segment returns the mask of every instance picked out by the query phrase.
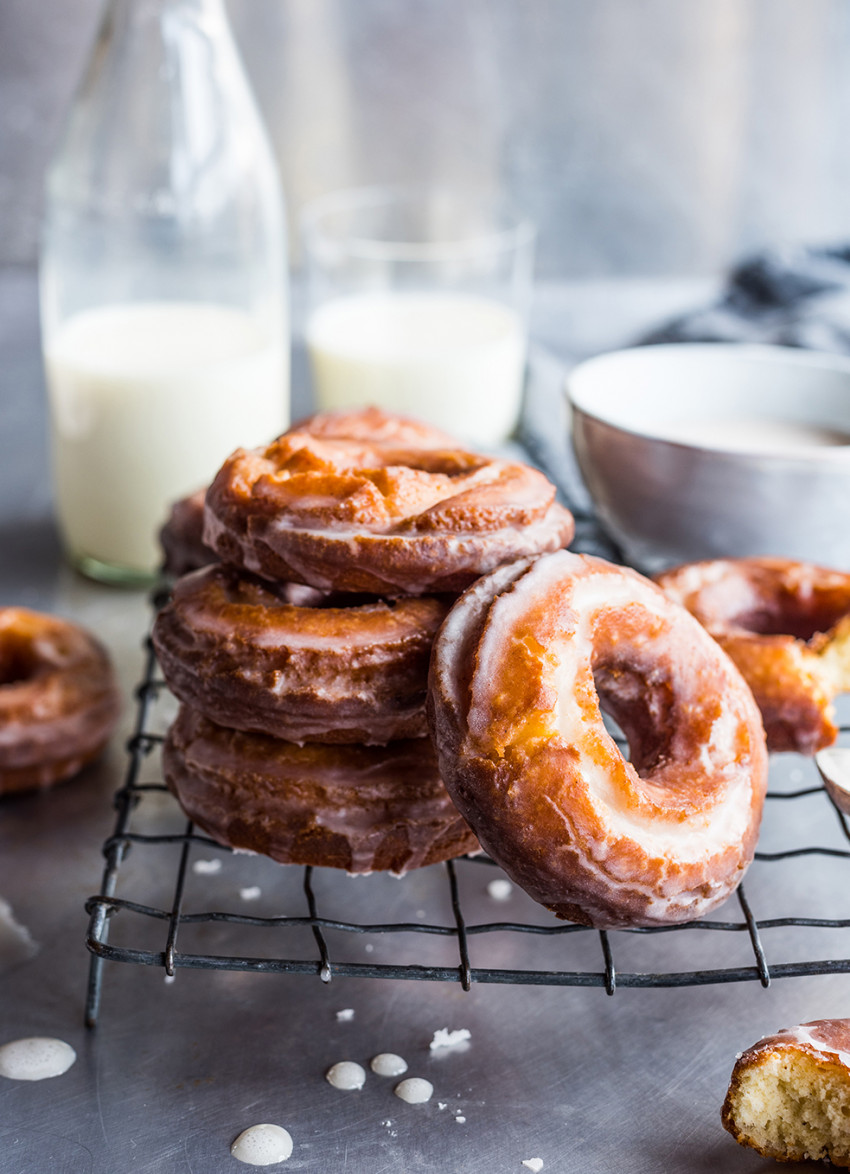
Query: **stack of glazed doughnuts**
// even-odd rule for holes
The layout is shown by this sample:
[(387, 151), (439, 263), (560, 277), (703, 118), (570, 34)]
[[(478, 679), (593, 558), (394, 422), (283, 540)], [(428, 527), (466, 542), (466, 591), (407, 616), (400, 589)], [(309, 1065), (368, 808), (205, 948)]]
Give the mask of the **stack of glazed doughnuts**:
[(573, 517), (554, 501), (555, 489), (541, 474), (524, 465), (467, 453), (443, 432), (369, 408), (363, 412), (320, 414), (296, 426), (263, 450), (234, 452), (208, 489), (176, 507), (161, 536), (171, 570), (201, 567), (180, 578), (154, 627), (154, 643), (168, 685), (183, 704), (164, 746), (164, 777), (189, 816), (211, 836), (233, 847), (261, 852), (285, 863), (328, 865), (359, 873), (383, 868), (398, 873), (477, 849), (477, 841), (443, 786), (426, 726), (425, 699), (431, 645), (456, 595), (482, 574), (517, 557), (561, 548), (573, 537)]

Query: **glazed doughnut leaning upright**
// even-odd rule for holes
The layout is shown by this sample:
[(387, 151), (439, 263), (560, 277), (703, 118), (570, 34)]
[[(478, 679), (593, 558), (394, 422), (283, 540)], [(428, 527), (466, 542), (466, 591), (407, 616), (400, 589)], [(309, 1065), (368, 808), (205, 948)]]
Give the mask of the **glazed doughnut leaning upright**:
[(681, 566), (658, 576), (657, 581), (668, 596), (689, 609), (733, 659), (750, 686), (761, 711), (770, 750), (812, 754), (835, 741), (838, 732), (833, 719), (833, 698), (840, 692), (850, 690), (850, 575), (807, 563), (771, 558), (751, 558), (734, 560), (711, 560)]
[(292, 741), (383, 744), (394, 739), (426, 737), (425, 698), (430, 652), (434, 636), (451, 602), (428, 596), (387, 601), (357, 596), (330, 596), (300, 585), (274, 585), (220, 564), (183, 577), (175, 584), (170, 601), (157, 617), (152, 636), (162, 671), (172, 692), (216, 722), (235, 729), (253, 730)]
[(119, 696), (109, 656), (99, 642), (81, 627), (63, 619), (22, 608), (0, 607), (0, 794), (45, 787), (72, 777), (100, 754), (112, 732), (119, 714)]
[(721, 1115), (723, 1125), (740, 1144), (751, 1147), (765, 1157), (781, 1161), (829, 1160), (835, 1166), (850, 1168), (850, 1019), (824, 1019), (782, 1030), (759, 1041), (740, 1055), (735, 1065)]
[[(686, 921), (711, 911), (735, 890), (753, 856), (766, 787), (767, 756), (761, 720), (750, 691), (731, 661), (693, 618), (641, 575), (594, 558), (561, 551), (503, 567), (477, 582), (457, 602), (442, 625), (433, 649), (429, 690), (429, 718), (445, 785), (487, 852), (527, 893), (561, 917), (597, 927), (653, 926)], [(616, 719), (628, 740), (632, 761), (626, 761), (602, 723), (600, 704)]]
[(514, 558), (561, 548), (571, 540), (574, 530), (572, 514), (555, 502), (555, 487), (539, 472), (521, 463), (500, 461), (457, 448), (407, 447), (366, 439), (317, 436), (304, 430), (289, 432), (263, 450), (237, 450), (223, 465), (206, 495), (204, 541), (226, 561), (269, 579), (300, 582), (325, 590), (364, 592), (390, 596), (459, 592), (483, 573)]

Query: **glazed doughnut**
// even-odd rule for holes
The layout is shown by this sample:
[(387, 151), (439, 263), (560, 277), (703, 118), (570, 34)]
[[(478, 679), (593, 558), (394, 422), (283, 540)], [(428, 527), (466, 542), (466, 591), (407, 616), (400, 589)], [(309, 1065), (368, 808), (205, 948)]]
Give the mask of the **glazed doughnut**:
[(69, 621), (22, 608), (0, 607), (0, 794), (45, 787), (71, 777), (99, 755), (112, 732), (119, 714), (119, 696), (109, 658), (104, 648), (88, 633)]
[(736, 1061), (721, 1115), (723, 1125), (740, 1144), (753, 1148), (763, 1156), (780, 1161), (828, 1160), (835, 1166), (850, 1168), (850, 1135), (847, 1124), (850, 1114), (850, 1019), (825, 1019), (786, 1029), (765, 1038), (746, 1050)]
[[(317, 413), (301, 421), (290, 430), (305, 432), (318, 437), (368, 440), (398, 446), (425, 448), (452, 448), (457, 442), (445, 433), (420, 421), (385, 413), (373, 406), (357, 410)], [(158, 537), (164, 554), (163, 573), (177, 577), (218, 561), (218, 555), (203, 542), (203, 517), (206, 492), (205, 487), (174, 503)]]
[(224, 464), (207, 493), (204, 539), (225, 560), (267, 578), (307, 583), (323, 590), (343, 590), (391, 596), (410, 594), (458, 593), (483, 573), (516, 557), (561, 548), (573, 537), (572, 514), (555, 502), (555, 488), (540, 472), (520, 463), (496, 460), (460, 449), (398, 448), (368, 440), (321, 438), (302, 431), (288, 433), (263, 450), (237, 450)]
[(203, 518), (206, 489), (202, 489), (174, 503), (171, 508), (168, 518), (158, 534), (164, 557), (162, 569), (165, 574), (177, 577), (218, 561), (217, 553), (203, 543)]
[(167, 736), (163, 752), (164, 778), (190, 819), (220, 843), (265, 854), (282, 863), (336, 867), (355, 874), (383, 870), (400, 873), (479, 849), (475, 838), (454, 807), (438, 775), (434, 753), (428, 738), (395, 742), (386, 747), (374, 747), (309, 744), (301, 747), (263, 735), (223, 729), (184, 705)]
[(237, 729), (258, 731), (293, 741), (385, 743), (394, 739), (426, 736), (425, 699), (430, 652), (434, 636), (451, 603), (435, 597), (406, 598), (393, 603), (359, 596), (328, 596), (304, 586), (266, 584), (229, 566), (208, 567), (177, 581), (170, 603), (159, 613), (153, 629), (153, 639), (162, 670), (172, 692), (217, 723)]
[(385, 412), (373, 406), (368, 406), (361, 409), (342, 411), (328, 411), (317, 413), (293, 425), (289, 432), (306, 432), (317, 437), (369, 441), (398, 448), (453, 448), (457, 446), (457, 439), (423, 421)]
[[(563, 918), (598, 927), (654, 926), (690, 920), (711, 911), (735, 890), (753, 856), (766, 786), (767, 757), (760, 718), (750, 692), (733, 663), (692, 617), (639, 574), (590, 557), (562, 551), (498, 569), (471, 587), (454, 606), (438, 633), (433, 652), (429, 685), (429, 717), (443, 779), (456, 804), (494, 860), (535, 899)], [(632, 761), (626, 761), (602, 723), (600, 705), (620, 724), (628, 742)]]
[(838, 732), (833, 720), (833, 697), (850, 687), (850, 574), (785, 559), (752, 558), (735, 560), (713, 560), (681, 566), (658, 576), (657, 581), (667, 595), (690, 610), (735, 662), (751, 687), (762, 714), (770, 750), (791, 750), (810, 755), (834, 742)]

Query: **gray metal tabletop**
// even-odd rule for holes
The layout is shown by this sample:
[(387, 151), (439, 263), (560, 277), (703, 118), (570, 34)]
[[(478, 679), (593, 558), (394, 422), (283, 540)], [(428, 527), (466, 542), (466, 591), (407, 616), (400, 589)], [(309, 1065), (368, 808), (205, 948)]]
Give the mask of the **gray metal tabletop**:
[[(615, 969), (623, 974), (737, 967), (750, 970), (745, 982), (650, 989), (621, 986), (608, 996), (598, 934), (546, 937), (500, 933), (469, 936), (472, 968), (589, 970), (598, 983), (587, 987), (478, 983), (391, 980), (301, 975), (179, 968), (172, 983), (161, 967), (105, 962), (98, 1026), (88, 1031), (83, 1024), (88, 969), (85, 901), (101, 884), (101, 846), (114, 826), (113, 794), (122, 781), (150, 610), (145, 593), (110, 589), (83, 580), (64, 565), (50, 518), (34, 277), (23, 271), (0, 275), (0, 600), (69, 615), (97, 632), (113, 652), (125, 699), (122, 728), (102, 762), (54, 791), (6, 799), (0, 806), (0, 892), (37, 945), (35, 953), (0, 933), (0, 1043), (30, 1034), (60, 1037), (74, 1046), (79, 1060), (63, 1077), (41, 1082), (0, 1081), (0, 1170), (5, 1174), (215, 1174), (242, 1168), (228, 1151), (238, 1132), (261, 1121), (284, 1125), (294, 1140), (291, 1171), (522, 1173), (536, 1157), (552, 1172), (757, 1171), (773, 1167), (733, 1142), (720, 1126), (720, 1108), (737, 1051), (780, 1026), (850, 1013), (850, 975), (775, 977), (767, 989), (760, 983), (747, 933), (610, 934)], [(747, 879), (747, 898), (759, 918), (849, 916), (842, 830), (823, 795), (815, 795), (768, 804), (760, 849), (769, 853), (805, 843), (834, 853), (756, 862)], [(437, 865), (399, 880), (384, 876), (356, 878), (317, 869), (312, 880), (318, 905), (352, 920), (453, 925), (445, 869)], [(184, 908), (262, 917), (305, 913), (301, 873), (261, 858), (220, 853), (222, 868), (210, 876), (188, 868)], [(632, 287), (630, 314), (602, 329), (597, 315), (617, 301), (599, 293), (595, 318), (586, 296), (550, 293), (538, 317), (539, 336), (570, 330), (577, 351), (612, 343), (615, 332), (674, 303), (673, 293), (638, 296)], [(455, 937), (415, 934), (328, 934), (331, 961), (458, 966)], [(429, 1104), (407, 1105), (393, 1095), (394, 1080), (370, 1074), (360, 1092), (340, 1092), (324, 1081), (325, 1069), (340, 1059), (367, 1062), (380, 1051), (398, 1052), (436, 1090)], [(518, 889), (501, 902), (487, 892), (493, 869), (471, 862), (457, 866), (466, 925), (546, 920)], [(761, 932), (768, 969), (807, 958), (850, 958), (850, 931), (777, 926)], [(119, 895), (166, 909), (174, 886), (174, 852), (134, 847), (119, 875)], [(206, 922), (182, 931), (181, 947), (205, 953), (250, 952), (253, 929)], [(771, 787), (779, 792), (803, 789), (815, 781), (811, 764), (786, 754), (773, 763)], [(120, 913), (110, 940), (162, 951), (163, 926), (124, 927)], [(169, 796), (154, 796), (153, 820), (179, 829), (182, 819)], [(469, 1030), (468, 1044), (435, 1050), (428, 1045), (440, 1028)], [(299, 948), (316, 951), (310, 928), (299, 931)], [(733, 898), (727, 916), (741, 921), (741, 908)], [(216, 854), (195, 845), (192, 859)], [(155, 755), (143, 768), (155, 778)]]

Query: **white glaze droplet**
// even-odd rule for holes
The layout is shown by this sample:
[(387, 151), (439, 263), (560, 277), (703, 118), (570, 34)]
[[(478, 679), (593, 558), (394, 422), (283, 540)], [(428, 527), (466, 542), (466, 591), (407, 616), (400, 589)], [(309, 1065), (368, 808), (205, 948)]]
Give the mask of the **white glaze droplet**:
[(422, 1078), (413, 1077), (405, 1079), (395, 1086), (394, 1091), (395, 1095), (404, 1101), (411, 1104), (428, 1102), (433, 1094), (433, 1085), (428, 1081)]
[(466, 1123), (466, 1117), (462, 1115), (457, 1115), (454, 1119), (456, 1122), (461, 1124)]
[(488, 895), (493, 899), (497, 901), (505, 901), (509, 899), (513, 892), (513, 886), (511, 882), (505, 878), (497, 878), (490, 881), (487, 886)]
[(45, 1037), (29, 1037), (10, 1042), (0, 1047), (0, 1075), (14, 1080), (35, 1081), (55, 1077), (63, 1074), (72, 1066), (76, 1059), (76, 1054), (73, 1048), (62, 1040)]
[(326, 1080), (334, 1087), (341, 1090), (358, 1090), (363, 1087), (366, 1077), (366, 1073), (362, 1066), (354, 1062), (344, 1061), (335, 1064), (326, 1072)]
[(194, 861), (192, 866), (194, 874), (201, 875), (213, 875), (219, 873), (222, 868), (222, 861), (219, 859), (199, 859)]
[(230, 1151), (233, 1157), (246, 1164), (257, 1166), (268, 1166), (288, 1160), (293, 1151), (292, 1137), (286, 1129), (275, 1124), (263, 1123), (251, 1127), (242, 1132), (233, 1143)]
[(372, 1058), (370, 1065), (372, 1071), (379, 1075), (391, 1077), (401, 1075), (409, 1069), (406, 1061), (399, 1055), (392, 1053), (380, 1053)]
[(470, 1031), (464, 1028), (452, 1031), (446, 1028), (436, 1030), (429, 1046), (431, 1051), (447, 1048), (456, 1048), (465, 1050), (471, 1037)]
[(338, 1022), (347, 1022), (353, 1020), (355, 1014), (354, 1010), (350, 1008), (342, 1009), (336, 1012), (336, 1018)]
[(532, 1174), (539, 1174), (539, 1171), (542, 1170), (544, 1165), (543, 1160), (538, 1157), (527, 1159), (522, 1161), (522, 1165), (526, 1167), (534, 1173)]
[(245, 901), (251, 901), (259, 899), (261, 896), (261, 890), (259, 886), (250, 886), (248, 887), (240, 888), (239, 893), (240, 898)]

